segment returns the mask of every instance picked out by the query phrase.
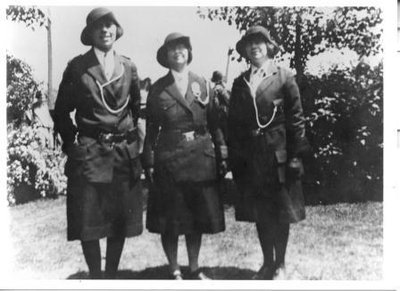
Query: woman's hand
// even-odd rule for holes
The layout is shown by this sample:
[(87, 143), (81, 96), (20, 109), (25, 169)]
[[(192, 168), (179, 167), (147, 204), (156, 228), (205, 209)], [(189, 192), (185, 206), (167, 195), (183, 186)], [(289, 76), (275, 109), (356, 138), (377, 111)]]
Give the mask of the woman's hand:
[(152, 167), (148, 167), (150, 168), (145, 168), (144, 170), (146, 179), (148, 183), (153, 184), (154, 182), (154, 168)]
[(294, 157), (289, 160), (288, 167), (289, 175), (294, 178), (299, 178), (304, 175), (304, 169), (303, 164), (301, 158), (295, 157)]
[(226, 161), (224, 160), (222, 160), (219, 164), (219, 177), (224, 178), (228, 171), (228, 166)]

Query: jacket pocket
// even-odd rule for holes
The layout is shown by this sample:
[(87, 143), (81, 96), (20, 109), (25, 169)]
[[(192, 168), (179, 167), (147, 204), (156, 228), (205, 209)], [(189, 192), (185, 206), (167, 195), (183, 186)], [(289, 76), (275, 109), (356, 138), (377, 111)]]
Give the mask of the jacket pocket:
[(287, 155), (287, 151), (285, 150), (276, 150), (275, 153), (275, 155), (277, 163), (278, 178), (280, 183), (285, 183), (286, 179), (286, 171)]
[(73, 144), (67, 148), (67, 160), (65, 164), (64, 172), (67, 177), (78, 176), (82, 175), (82, 173), (85, 162), (88, 158), (88, 145), (84, 144)]
[(176, 182), (200, 182), (216, 180), (217, 178), (217, 170), (215, 154), (214, 150), (211, 146), (211, 140), (197, 140), (191, 146), (177, 151), (173, 154), (164, 162), (167, 169), (173, 177)]

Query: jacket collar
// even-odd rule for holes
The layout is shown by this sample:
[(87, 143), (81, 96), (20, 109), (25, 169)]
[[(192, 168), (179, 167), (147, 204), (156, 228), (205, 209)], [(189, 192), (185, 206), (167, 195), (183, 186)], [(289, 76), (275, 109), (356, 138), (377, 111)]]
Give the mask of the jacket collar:
[[(102, 67), (97, 58), (93, 48), (92, 49), (88, 51), (85, 55), (87, 59), (87, 69), (91, 76), (101, 84), (104, 84), (108, 82), (106, 78), (103, 70)], [(114, 53), (114, 64), (115, 62), (114, 70), (112, 76), (110, 80), (114, 79), (122, 73), (123, 69), (123, 65), (120, 56)]]
[[(165, 77), (165, 91), (173, 98), (183, 106), (183, 107), (191, 112), (190, 103), (185, 98), (179, 91), (177, 86), (176, 86), (174, 78), (170, 70), (167, 75)], [(189, 79), (188, 86), (190, 86), (191, 81), (190, 72), (189, 74)], [(186, 91), (189, 92), (189, 90)]]
[[(278, 68), (271, 59), (267, 64), (266, 64), (262, 67), (264, 71), (266, 74), (266, 76), (257, 88), (256, 93), (256, 97), (257, 97), (270, 86), (273, 82), (275, 78), (271, 78), (278, 73)], [(250, 83), (250, 77), (252, 70), (252, 66), (250, 66), (250, 68), (245, 72), (244, 72), (243, 77), (245, 80), (246, 85), (249, 81)], [(250, 87), (249, 89), (247, 85), (246, 86), (251, 92)]]

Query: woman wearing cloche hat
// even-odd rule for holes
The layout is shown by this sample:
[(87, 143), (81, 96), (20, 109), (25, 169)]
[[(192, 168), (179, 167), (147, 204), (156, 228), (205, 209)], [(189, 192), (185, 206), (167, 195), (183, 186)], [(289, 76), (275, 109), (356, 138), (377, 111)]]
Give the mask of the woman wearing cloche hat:
[(238, 186), (239, 194), (236, 205), (236, 220), (241, 221), (255, 222), (264, 259), (263, 265), (252, 279), (285, 279), (285, 255), (289, 234), (289, 224), (305, 219), (304, 202), (300, 178), (303, 171), (301, 160), (302, 155), (308, 151), (308, 143), (305, 136), (305, 126), (301, 101), (298, 87), (293, 74), (288, 70), (274, 64), (273, 57), (279, 50), (278, 46), (271, 38), (268, 31), (263, 26), (253, 26), (247, 30), (245, 34), (237, 43), (236, 48), (239, 54), (250, 63), (250, 68), (234, 80), (231, 95), (228, 123), (228, 134), (229, 158), (234, 180)]
[[(146, 135), (143, 153), (143, 164), (147, 178), (151, 185), (149, 197), (146, 227), (151, 232), (160, 233), (163, 248), (169, 263), (171, 278), (176, 279), (188, 278), (195, 279), (210, 279), (199, 269), (198, 259), (203, 233), (215, 233), (223, 231), (225, 227), (222, 201), (218, 189), (218, 178), (225, 174), (226, 166), (225, 160), (227, 151), (221, 131), (218, 125), (217, 114), (213, 105), (210, 86), (206, 80), (188, 70), (188, 66), (193, 59), (192, 48), (189, 37), (179, 33), (171, 33), (166, 38), (164, 43), (157, 52), (157, 60), (161, 65), (169, 70), (166, 76), (162, 77), (151, 87), (147, 101), (147, 124)], [(183, 276), (177, 261), (178, 241), (179, 235), (185, 235), (189, 261), (189, 274)], [(219, 170), (223, 171), (218, 175)]]
[[(140, 103), (140, 93), (136, 66), (127, 58), (117, 54), (113, 48), (114, 42), (123, 35), (123, 30), (113, 13), (109, 9), (101, 7), (92, 10), (87, 16), (86, 25), (81, 34), (81, 41), (84, 45), (91, 46), (90, 50), (70, 61), (64, 73), (59, 89), (55, 107), (55, 124), (61, 135), (63, 142), (63, 150), (68, 157), (64, 172), (68, 176), (67, 197), (68, 240), (80, 240), (89, 270), (91, 279), (102, 279), (101, 264), (101, 255), (99, 239), (107, 237), (105, 277), (109, 279), (115, 278), (125, 239), (142, 233), (142, 197), (140, 183), (141, 166), (139, 158), (138, 137), (136, 127)], [(75, 122), (71, 120), (70, 113), (75, 110)]]

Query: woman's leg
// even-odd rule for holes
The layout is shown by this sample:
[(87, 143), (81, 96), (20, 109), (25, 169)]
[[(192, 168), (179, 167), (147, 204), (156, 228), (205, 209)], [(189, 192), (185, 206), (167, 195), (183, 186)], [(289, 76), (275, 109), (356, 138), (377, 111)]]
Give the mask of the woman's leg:
[(276, 230), (275, 240), (274, 244), (275, 252), (275, 264), (276, 268), (284, 267), (285, 263), (285, 257), (288, 241), (289, 234), (290, 224), (278, 224)]
[(178, 251), (178, 235), (168, 234), (161, 234), (161, 239), (162, 245), (168, 261), (171, 274), (180, 269), (178, 263), (177, 259)]
[(89, 268), (89, 274), (91, 279), (101, 279), (101, 256), (99, 240), (93, 240), (89, 241), (81, 241), (84, 256), (87, 264)]
[(190, 272), (189, 277), (190, 279), (205, 280), (210, 280), (210, 278), (200, 271), (198, 262), (199, 254), (201, 246), (202, 234), (200, 233), (194, 233), (192, 234), (187, 234), (186, 237), (186, 243), (188, 255)]
[(257, 223), (256, 222), (256, 226), (261, 247), (263, 254), (264, 260), (263, 265), (259, 272), (255, 275), (254, 279), (272, 279), (273, 274), (274, 270), (274, 238), (276, 231), (276, 224), (272, 222), (267, 222), (269, 223), (264, 222), (260, 223), (261, 222)]
[(108, 279), (115, 279), (123, 248), (125, 240), (125, 237), (111, 237), (107, 239), (106, 261), (105, 270), (105, 277)]
[(188, 234), (185, 236), (188, 255), (189, 266), (190, 272), (194, 273), (195, 272), (199, 269), (198, 261), (201, 244), (202, 234), (198, 233), (194, 233), (192, 234)]

